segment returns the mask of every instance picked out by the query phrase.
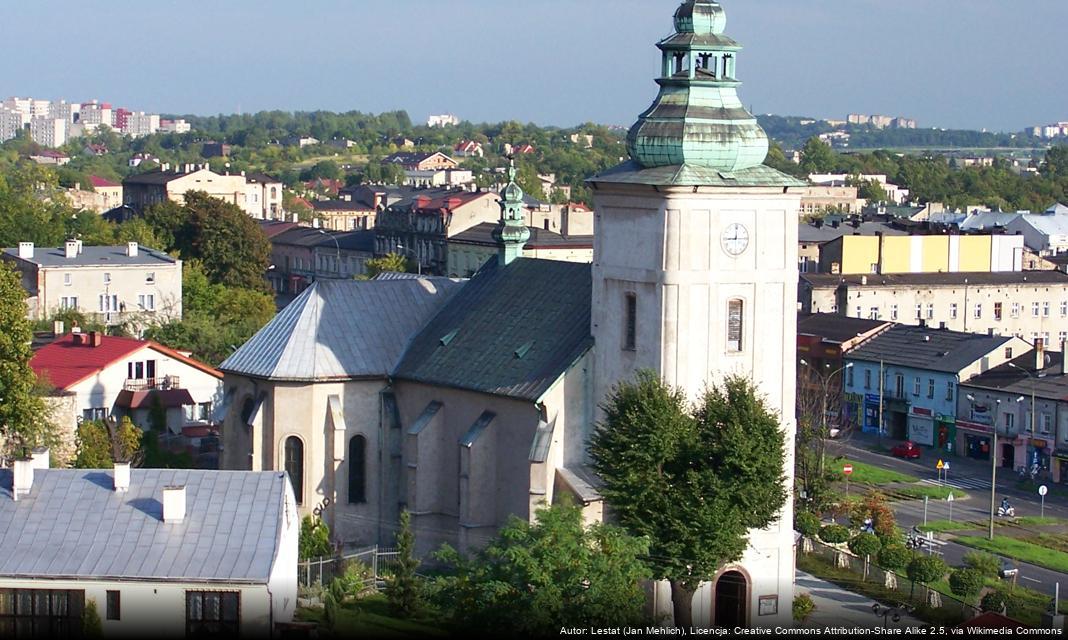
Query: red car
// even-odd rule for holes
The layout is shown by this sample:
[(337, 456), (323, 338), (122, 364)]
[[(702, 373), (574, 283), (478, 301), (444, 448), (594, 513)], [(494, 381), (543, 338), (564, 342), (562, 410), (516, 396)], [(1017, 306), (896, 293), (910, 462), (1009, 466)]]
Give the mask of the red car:
[(891, 449), (891, 453), (894, 457), (898, 457), (908, 459), (918, 459), (921, 455), (921, 448), (911, 441), (907, 441)]

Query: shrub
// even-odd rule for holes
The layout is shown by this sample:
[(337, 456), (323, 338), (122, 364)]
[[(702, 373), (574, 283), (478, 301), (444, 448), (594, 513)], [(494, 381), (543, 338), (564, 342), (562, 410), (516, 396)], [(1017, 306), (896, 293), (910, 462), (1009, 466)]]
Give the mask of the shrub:
[(870, 518), (872, 522), (872, 526), (875, 534), (881, 537), (893, 537), (896, 532), (896, 523), (894, 515), (885, 495), (876, 491), (871, 491), (863, 499), (850, 505), (850, 516), (851, 524), (854, 529), (862, 528), (866, 520)]
[(952, 592), (966, 602), (973, 602), (975, 598), (983, 589), (985, 582), (985, 577), (980, 571), (970, 568), (957, 568), (951, 574), (949, 580), (950, 587)]
[(329, 538), (330, 534), (328, 526), (318, 518), (306, 515), (302, 520), (299, 535), (299, 559), (304, 560), (329, 556), (334, 552)]
[(897, 543), (887, 545), (881, 548), (877, 555), (878, 564), (885, 569), (893, 571), (899, 570), (905, 567), (909, 562), (912, 557), (912, 553), (902, 545)]
[(819, 517), (811, 512), (804, 511), (796, 514), (794, 525), (795, 529), (803, 535), (809, 538), (815, 538), (819, 533), (821, 525)]
[(1006, 610), (1008, 603), (1008, 599), (1003, 591), (999, 590), (994, 590), (984, 595), (980, 602), (980, 609), (985, 612), (993, 612), (1000, 613)]
[(985, 577), (998, 577), (1000, 569), (1000, 563), (998, 557), (990, 553), (981, 551), (973, 551), (965, 554), (962, 559), (965, 566), (970, 569), (976, 570)]
[(926, 584), (940, 580), (944, 577), (948, 569), (946, 563), (940, 558), (932, 556), (916, 556), (907, 566), (906, 573), (910, 580), (923, 584)]
[(824, 526), (819, 531), (819, 538), (823, 541), (829, 544), (840, 544), (849, 541), (849, 532), (848, 528), (842, 525), (833, 524)]
[(795, 621), (802, 623), (816, 610), (816, 606), (813, 600), (809, 594), (802, 593), (795, 596), (792, 606), (792, 614)]
[(853, 537), (848, 544), (850, 551), (861, 557), (866, 557), (877, 554), (882, 547), (882, 543), (876, 535), (869, 533), (862, 533)]
[(95, 600), (87, 599), (84, 608), (82, 618), (82, 635), (86, 638), (101, 638), (103, 635), (102, 623), (100, 618)]

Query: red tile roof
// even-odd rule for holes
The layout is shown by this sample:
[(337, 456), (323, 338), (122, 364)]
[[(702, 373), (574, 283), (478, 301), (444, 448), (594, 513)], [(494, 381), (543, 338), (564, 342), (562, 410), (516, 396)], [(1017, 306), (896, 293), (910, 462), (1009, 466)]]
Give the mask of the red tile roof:
[(120, 184), (97, 176), (89, 176), (89, 180), (91, 184), (95, 187), (116, 187), (121, 186)]
[(103, 335), (99, 335), (100, 345), (95, 347), (75, 344), (73, 334), (68, 334), (37, 351), (31, 360), (30, 365), (39, 378), (44, 377), (57, 389), (68, 389), (74, 385), (94, 375), (108, 366), (148, 346), (154, 350), (218, 378), (222, 380), (222, 373), (211, 367), (155, 342)]
[(496, 194), (484, 191), (478, 192), (459, 191), (455, 192), (450, 192), (434, 198), (424, 195), (417, 196), (413, 202), (414, 209), (431, 210), (447, 209), (452, 210), (484, 197), (490, 196), (496, 198)]

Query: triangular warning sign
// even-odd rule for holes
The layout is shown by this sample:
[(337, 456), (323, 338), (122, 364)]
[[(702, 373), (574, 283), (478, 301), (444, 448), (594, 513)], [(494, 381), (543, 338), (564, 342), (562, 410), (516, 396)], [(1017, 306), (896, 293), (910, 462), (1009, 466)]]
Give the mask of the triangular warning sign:
[(943, 461), (940, 458), (937, 464), (937, 468), (938, 470), (942, 470), (943, 469), (945, 465)]

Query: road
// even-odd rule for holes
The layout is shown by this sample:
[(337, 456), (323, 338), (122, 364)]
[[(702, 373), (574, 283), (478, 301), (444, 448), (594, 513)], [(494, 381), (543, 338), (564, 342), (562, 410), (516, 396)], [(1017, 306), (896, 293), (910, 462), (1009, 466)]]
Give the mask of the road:
[[(960, 465), (963, 469), (958, 474), (952, 464), (948, 484), (959, 487), (970, 495), (970, 499), (953, 501), (953, 521), (989, 522), (989, 472), (981, 477), (962, 471), (965, 466), (972, 472), (976, 471), (976, 465)], [(828, 448), (831, 455), (844, 455), (853, 460), (890, 470), (908, 473), (932, 484), (939, 483), (931, 459), (904, 460), (877, 453), (864, 448), (866, 443), (836, 442)], [(1068, 574), (1053, 571), (1025, 563), (1014, 561), (1019, 569), (1019, 584), (1053, 596), (1058, 582), (1068, 590)], [(1021, 492), (1017, 488), (1005, 486), (998, 481), (997, 500), (1008, 495), (1019, 516), (1039, 516), (1041, 509), (1039, 496)], [(899, 526), (905, 531), (924, 522), (924, 501), (896, 501), (893, 506)], [(973, 549), (951, 542), (939, 547), (949, 566), (961, 566), (963, 555)], [(1068, 507), (1062, 498), (1047, 496), (1044, 513), (1048, 517), (1068, 518)], [(943, 520), (949, 518), (949, 504), (942, 500), (930, 500), (927, 506), (927, 520)], [(1007, 483), (1015, 484), (1015, 473)]]

